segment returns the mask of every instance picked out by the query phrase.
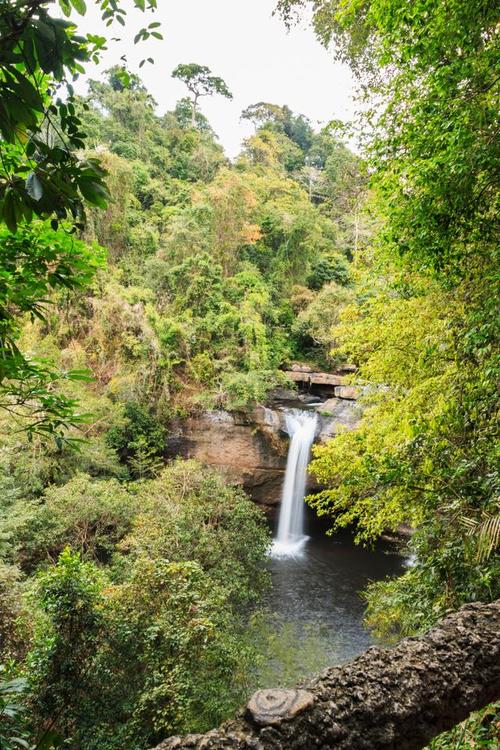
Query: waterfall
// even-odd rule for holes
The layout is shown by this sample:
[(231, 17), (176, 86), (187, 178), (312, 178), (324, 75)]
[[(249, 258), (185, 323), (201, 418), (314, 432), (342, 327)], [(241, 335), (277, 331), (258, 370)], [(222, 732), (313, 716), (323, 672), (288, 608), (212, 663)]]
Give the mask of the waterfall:
[(304, 534), (303, 522), (305, 489), (310, 450), (315, 434), (317, 422), (317, 414), (313, 412), (305, 412), (294, 410), (285, 413), (287, 431), (291, 439), (289, 447), (279, 518), (277, 535), (273, 542), (271, 555), (276, 557), (295, 556), (299, 554), (303, 548), (307, 538)]

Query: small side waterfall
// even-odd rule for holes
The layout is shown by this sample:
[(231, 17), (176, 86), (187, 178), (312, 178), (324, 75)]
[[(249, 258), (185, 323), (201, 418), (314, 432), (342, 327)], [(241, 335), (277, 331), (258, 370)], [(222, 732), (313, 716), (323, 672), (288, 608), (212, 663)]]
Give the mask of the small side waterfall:
[(304, 534), (303, 522), (304, 512), (304, 500), (308, 465), (311, 446), (314, 439), (317, 423), (317, 414), (313, 412), (305, 412), (295, 410), (285, 413), (287, 431), (291, 439), (288, 453), (277, 534), (272, 546), (271, 555), (275, 557), (298, 556), (308, 538)]

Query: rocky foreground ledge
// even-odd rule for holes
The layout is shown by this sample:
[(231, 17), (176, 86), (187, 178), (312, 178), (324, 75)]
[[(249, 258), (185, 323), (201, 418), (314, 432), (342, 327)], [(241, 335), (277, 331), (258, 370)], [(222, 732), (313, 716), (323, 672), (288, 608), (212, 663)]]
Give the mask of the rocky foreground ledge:
[(302, 690), (259, 690), (237, 718), (206, 734), (169, 738), (154, 750), (306, 750), (417, 750), (423, 747), (436, 735), (452, 727), (467, 717), (471, 712), (500, 697), (500, 600), (490, 605), (469, 605), (449, 616), (422, 637), (405, 639), (393, 649), (371, 648), (351, 663), (326, 670)]

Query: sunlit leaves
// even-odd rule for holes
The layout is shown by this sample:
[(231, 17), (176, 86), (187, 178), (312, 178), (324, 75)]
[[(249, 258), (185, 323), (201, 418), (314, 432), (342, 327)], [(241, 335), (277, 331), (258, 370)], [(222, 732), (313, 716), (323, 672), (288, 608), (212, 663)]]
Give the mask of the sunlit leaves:
[[(416, 567), (398, 582), (372, 588), (370, 621), (384, 630), (400, 621), (403, 632), (412, 632), (465, 601), (498, 597), (492, 551), (498, 540), (498, 464), (496, 446), (498, 359), (498, 290), (496, 273), (498, 194), (496, 133), (498, 125), (498, 6), (481, 0), (438, 2), (388, 0), (280, 0), (279, 9), (290, 22), (296, 10), (312, 4), (316, 32), (325, 45), (332, 42), (336, 53), (351, 63), (362, 82), (372, 184), (377, 192), (381, 228), (372, 258), (375, 264), (368, 283), (359, 288), (360, 302), (345, 311), (343, 322), (334, 332), (360, 367), (359, 374), (376, 387), (358, 433), (339, 436), (331, 445), (318, 448), (315, 463), (318, 477), (329, 487), (315, 501), (320, 512), (331, 514), (335, 525), (355, 523), (366, 538), (419, 513), (419, 527), (412, 543), (417, 556)], [(399, 258), (398, 283), (391, 281)]]

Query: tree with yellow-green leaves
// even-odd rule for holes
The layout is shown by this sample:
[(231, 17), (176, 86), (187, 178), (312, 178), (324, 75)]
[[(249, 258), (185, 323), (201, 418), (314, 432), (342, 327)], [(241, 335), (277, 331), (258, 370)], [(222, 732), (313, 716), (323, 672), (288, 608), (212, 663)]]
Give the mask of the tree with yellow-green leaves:
[[(374, 585), (369, 591), (368, 619), (381, 634), (414, 633), (464, 602), (498, 597), (498, 545), (500, 538), (496, 441), (498, 357), (498, 292), (496, 230), (498, 195), (496, 168), (498, 7), (478, 0), (429, 3), (373, 0), (343, 3), (320, 0), (312, 3), (316, 33), (324, 44), (331, 44), (339, 58), (351, 64), (368, 99), (365, 119), (374, 213), (380, 228), (363, 258), (357, 261), (357, 299), (345, 308), (332, 334), (342, 353), (359, 366), (359, 378), (370, 386), (360, 428), (316, 449), (311, 470), (327, 489), (310, 500), (317, 511), (330, 517), (334, 527), (355, 524), (359, 538), (370, 542), (385, 530), (406, 522), (416, 529), (411, 544), (416, 565), (398, 580)], [(305, 0), (281, 0), (279, 7), (289, 23), (309, 2)]]

